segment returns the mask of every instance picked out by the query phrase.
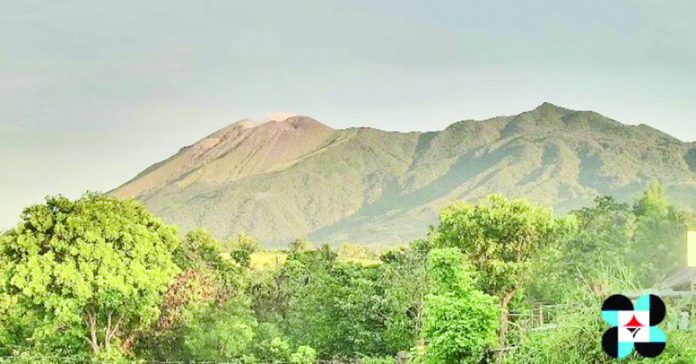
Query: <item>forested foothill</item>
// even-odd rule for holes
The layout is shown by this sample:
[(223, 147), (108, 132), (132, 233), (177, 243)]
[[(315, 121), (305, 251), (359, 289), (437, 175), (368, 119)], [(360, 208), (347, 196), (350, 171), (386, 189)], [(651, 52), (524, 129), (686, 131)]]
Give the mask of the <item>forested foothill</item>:
[[(598, 343), (607, 327), (600, 317), (601, 302), (610, 295), (655, 287), (686, 263), (686, 233), (695, 220), (691, 213), (677, 210), (667, 201), (662, 186), (654, 183), (634, 202), (620, 202), (611, 197), (598, 197), (591, 206), (562, 215), (529, 202), (494, 194), (474, 203), (456, 201), (441, 211), (438, 223), (421, 239), (396, 247), (368, 248), (353, 244), (330, 246), (298, 239), (282, 250), (265, 251), (254, 238), (243, 234), (223, 241), (203, 230), (183, 232), (152, 215), (140, 203), (89, 192), (76, 201), (57, 196), (23, 210), (20, 224), (0, 236), (0, 361), (23, 363), (128, 362), (345, 363), (593, 363), (612, 362)], [(667, 348), (659, 359), (665, 363), (696, 363), (696, 333), (679, 321), (694, 314), (694, 298), (666, 298), (668, 317), (662, 325), (668, 337)], [(631, 356), (627, 362), (642, 361), (639, 356)]]

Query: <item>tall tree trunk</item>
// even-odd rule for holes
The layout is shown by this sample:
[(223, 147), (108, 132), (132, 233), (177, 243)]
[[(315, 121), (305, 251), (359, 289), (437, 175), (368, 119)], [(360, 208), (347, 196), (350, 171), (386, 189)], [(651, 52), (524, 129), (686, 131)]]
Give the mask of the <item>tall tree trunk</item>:
[(112, 311), (107, 312), (107, 323), (105, 328), (104, 329), (104, 345), (107, 352), (110, 348), (111, 333), (112, 317)]
[(111, 341), (117, 333), (119, 329), (123, 319), (123, 314), (119, 318), (114, 325), (112, 319), (114, 313), (110, 311), (107, 315), (107, 324), (105, 328), (105, 332), (104, 345), (107, 351), (111, 346)]
[(96, 314), (92, 311), (87, 311), (86, 316), (86, 322), (89, 332), (89, 337), (85, 339), (89, 342), (89, 343), (94, 354), (98, 354), (101, 348), (98, 340), (97, 331), (97, 321)]
[(505, 346), (507, 337), (509, 324), (508, 315), (508, 307), (510, 302), (516, 293), (517, 289), (516, 288), (504, 294), (501, 303), (500, 323), (499, 334), (499, 342), (501, 346)]

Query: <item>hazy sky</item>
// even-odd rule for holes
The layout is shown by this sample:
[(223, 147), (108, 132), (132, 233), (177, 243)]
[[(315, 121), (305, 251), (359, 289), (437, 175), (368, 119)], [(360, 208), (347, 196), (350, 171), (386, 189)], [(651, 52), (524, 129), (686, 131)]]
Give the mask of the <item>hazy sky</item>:
[(309, 115), (333, 127), (368, 126), (392, 130), (438, 130), (457, 120), (520, 113), (546, 101), (574, 109), (593, 110), (629, 124), (647, 123), (688, 142), (696, 138), (696, 1), (587, 1), (332, 1), (56, 1), (0, 1), (0, 227), (13, 226), (22, 207), (42, 200), (44, 195), (62, 193), (74, 198), (86, 189), (106, 191), (128, 180), (141, 170), (228, 123), (246, 117), (262, 120), (270, 112), (291, 112)]

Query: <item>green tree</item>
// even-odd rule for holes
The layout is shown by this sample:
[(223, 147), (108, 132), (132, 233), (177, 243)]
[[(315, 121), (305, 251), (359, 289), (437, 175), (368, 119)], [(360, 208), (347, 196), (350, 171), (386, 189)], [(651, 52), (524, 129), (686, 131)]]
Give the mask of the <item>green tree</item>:
[(311, 241), (310, 241), (306, 239), (295, 239), (295, 240), (288, 244), (288, 252), (292, 254), (293, 253), (298, 253), (307, 251), (312, 250), (316, 249), (315, 248)]
[(384, 299), (384, 306), (385, 330), (383, 334), (386, 345), (391, 352), (406, 351), (417, 344), (421, 328), (423, 313), (424, 298), (427, 293), (427, 282), (425, 270), (425, 263), (427, 255), (427, 251), (418, 250), (416, 241), (410, 247), (389, 251), (382, 255), (381, 259), (383, 263), (379, 268), (381, 273), (379, 285), (383, 291)]
[(465, 264), (462, 254), (455, 248), (435, 249), (428, 255), (427, 272), (431, 292), (426, 296), (423, 327), (423, 336), (426, 341), (426, 358), (429, 363), (476, 363), (481, 361), (486, 350), (496, 344), (496, 332), (499, 309), (494, 298), (474, 288), (471, 270)]
[[(159, 319), (151, 328), (140, 337), (135, 348), (137, 354), (150, 360), (165, 361), (188, 361), (191, 354), (186, 350), (185, 335), (190, 335), (191, 327), (200, 324), (186, 319), (187, 318), (207, 317), (202, 313), (209, 313), (214, 316), (217, 310), (221, 316), (225, 314), (225, 305), (230, 299), (244, 300), (244, 270), (234, 261), (224, 258), (220, 250), (221, 243), (205, 230), (200, 229), (190, 231), (175, 252), (175, 261), (184, 270), (173, 280), (164, 296)], [(190, 310), (198, 310), (198, 315), (190, 315)]]
[(375, 267), (364, 267), (354, 263), (337, 263), (326, 270), (312, 271), (305, 282), (298, 282), (297, 287), (301, 287), (290, 297), (287, 321), (288, 333), (294, 343), (315, 346), (322, 357), (331, 357), (335, 355), (354, 358), (356, 354), (388, 354), (384, 339), (385, 322), (384, 315), (384, 297), (378, 284), (379, 270)]
[(23, 307), (17, 304), (17, 297), (12, 297), (8, 295), (0, 293), (0, 357), (10, 356), (18, 352), (34, 351), (28, 345), (27, 338), (31, 338), (34, 330), (41, 325), (39, 319), (33, 311), (28, 311)]
[(554, 218), (553, 213), (550, 209), (534, 206), (523, 200), (511, 200), (500, 195), (492, 195), (476, 204), (472, 204), (464, 202), (456, 203), (444, 209), (440, 215), (440, 223), (434, 234), (435, 245), (439, 247), (457, 247), (468, 257), (479, 274), (479, 283), (484, 292), (500, 297), (502, 311), (500, 333), (501, 342), (505, 340), (507, 333), (507, 309), (514, 296), (529, 280), (532, 264), (543, 250), (555, 247), (573, 225), (570, 220)]
[(599, 197), (595, 199), (595, 205), (571, 213), (576, 217), (579, 229), (563, 246), (561, 259), (556, 264), (570, 290), (577, 289), (579, 283), (590, 284), (595, 294), (604, 294), (606, 285), (603, 279), (608, 269), (612, 269), (618, 273), (636, 278), (631, 282), (639, 288), (648, 288), (658, 283), (667, 276), (686, 264), (686, 236), (688, 215), (675, 209), (668, 201), (661, 185), (653, 183), (633, 205), (617, 202), (611, 197)]
[(295, 352), (291, 355), (290, 360), (290, 364), (312, 364), (316, 363), (317, 359), (317, 355), (316, 350), (308, 346), (299, 346)]
[[(614, 198), (605, 196), (595, 198), (595, 205), (572, 212), (576, 219), (578, 228), (563, 245), (560, 252), (560, 258), (555, 263), (555, 267), (560, 276), (560, 282), (555, 285), (547, 279), (537, 281), (540, 286), (544, 286), (558, 294), (575, 294), (578, 289), (587, 285), (597, 294), (603, 294), (605, 289), (602, 283), (602, 278), (609, 268), (620, 270), (627, 266), (629, 273), (634, 270), (634, 264), (627, 260), (632, 244), (636, 227), (636, 218), (629, 204), (617, 202)], [(545, 272), (545, 277), (553, 276), (554, 272)], [(561, 301), (563, 297), (556, 296)]]
[(246, 299), (240, 297), (228, 301), (222, 304), (213, 303), (199, 306), (194, 306), (187, 310), (186, 327), (184, 334), (184, 343), (187, 353), (187, 360), (206, 361), (214, 362), (239, 360), (251, 354), (252, 344), (257, 323)]
[(659, 282), (681, 267), (686, 266), (686, 236), (687, 232), (686, 217), (678, 212), (668, 201), (663, 186), (656, 183), (651, 185), (635, 203), (634, 210), (636, 217), (636, 225), (634, 241), (626, 255), (628, 261), (636, 266), (640, 284), (645, 287), (650, 287)]
[(243, 287), (243, 267), (240, 262), (224, 258), (220, 247), (221, 243), (214, 238), (210, 233), (203, 229), (197, 229), (187, 233), (181, 248), (177, 250), (177, 261), (182, 268), (210, 274), (216, 277), (217, 300), (223, 302), (239, 293)]
[(279, 329), (274, 325), (270, 323), (262, 323), (257, 328), (253, 346), (253, 351), (257, 359), (264, 363), (286, 363), (290, 360), (291, 350), (287, 339)]
[(336, 257), (327, 246), (327, 249), (290, 252), (284, 264), (276, 270), (268, 271), (263, 270), (254, 273), (250, 287), (254, 310), (260, 319), (265, 322), (277, 322), (284, 332), (288, 332), (288, 319), (291, 308), (296, 305), (298, 301), (304, 299), (303, 292), (309, 289), (309, 283), (314, 283), (317, 275), (324, 274), (335, 262)]
[(94, 354), (120, 349), (113, 344), (129, 345), (138, 331), (146, 327), (158, 317), (163, 294), (169, 283), (179, 270), (173, 261), (172, 252), (179, 243), (175, 230), (147, 212), (140, 204), (130, 201), (119, 201), (100, 194), (89, 193), (74, 202), (62, 197), (47, 197), (46, 203), (26, 208), (21, 216), (21, 224), (0, 239), (0, 247), (4, 272), (0, 285), (6, 294), (16, 299), (17, 304), (39, 316), (46, 326), (34, 330), (33, 336), (48, 328), (57, 336), (67, 336), (77, 332)]
[[(667, 200), (662, 186), (653, 183), (633, 205), (618, 202), (611, 197), (597, 197), (594, 205), (571, 213), (577, 218), (579, 229), (563, 246), (561, 259), (555, 264), (563, 279), (561, 286), (550, 285), (549, 278), (554, 273), (539, 276), (534, 285), (545, 286), (551, 290), (565, 289), (565, 295), (558, 296), (556, 303), (562, 304), (552, 311), (547, 323), (554, 323), (554, 329), (526, 331), (520, 338), (517, 347), (506, 360), (511, 363), (583, 362), (606, 363), (612, 362), (597, 343), (597, 339), (607, 330), (608, 325), (595, 314), (605, 298), (617, 292), (635, 292), (643, 288), (651, 287), (665, 275), (684, 263), (685, 233), (689, 215), (675, 210)], [(660, 357), (660, 363), (694, 363), (694, 352), (687, 343), (694, 335), (684, 331), (668, 331), (676, 326), (679, 315), (668, 315), (664, 327), (670, 340), (666, 350)], [(671, 312), (693, 311), (690, 300), (681, 299), (674, 302), (667, 302)], [(629, 358), (627, 362), (643, 362), (642, 358), (635, 356)]]
[(251, 261), (251, 255), (260, 249), (260, 243), (252, 238), (252, 237), (244, 233), (240, 233), (235, 240), (230, 241), (230, 254), (233, 259), (238, 263), (243, 266), (249, 268)]
[(412, 248), (391, 251), (382, 257), (384, 264), (366, 266), (338, 261), (335, 253), (326, 246), (316, 250), (291, 252), (286, 261), (279, 269), (271, 274), (265, 272), (256, 274), (251, 290), (257, 315), (265, 321), (274, 322), (287, 336), (292, 345), (310, 345), (316, 348), (322, 358), (330, 358), (337, 355), (346, 358), (355, 358), (359, 355), (393, 356), (399, 351), (406, 351), (416, 344), (422, 319), (423, 301), (426, 287), (424, 262), (427, 252), (414, 244)]

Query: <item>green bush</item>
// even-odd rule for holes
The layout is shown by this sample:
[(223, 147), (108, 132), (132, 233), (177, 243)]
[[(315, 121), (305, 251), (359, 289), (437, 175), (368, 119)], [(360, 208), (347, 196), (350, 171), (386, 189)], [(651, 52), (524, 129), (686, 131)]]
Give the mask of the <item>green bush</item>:
[(290, 360), (290, 364), (314, 364), (317, 359), (317, 355), (316, 350), (308, 346), (299, 346), (295, 352), (291, 355)]
[(184, 343), (187, 354), (189, 360), (204, 361), (233, 361), (242, 359), (251, 349), (256, 321), (246, 301), (238, 299), (229, 301), (222, 305), (212, 304), (199, 306), (190, 308), (187, 313), (187, 326), (184, 332)]
[(481, 361), (486, 350), (494, 346), (497, 341), (496, 331), (498, 324), (499, 309), (494, 298), (474, 289), (469, 268), (464, 263), (462, 254), (455, 248), (433, 250), (428, 256), (427, 273), (431, 283), (431, 293), (426, 297), (422, 333), (426, 341), (426, 358), (429, 363), (476, 363)]
[(279, 329), (274, 325), (270, 323), (263, 323), (258, 326), (254, 340), (253, 349), (256, 358), (265, 363), (285, 363), (289, 360), (291, 352), (288, 341)]

